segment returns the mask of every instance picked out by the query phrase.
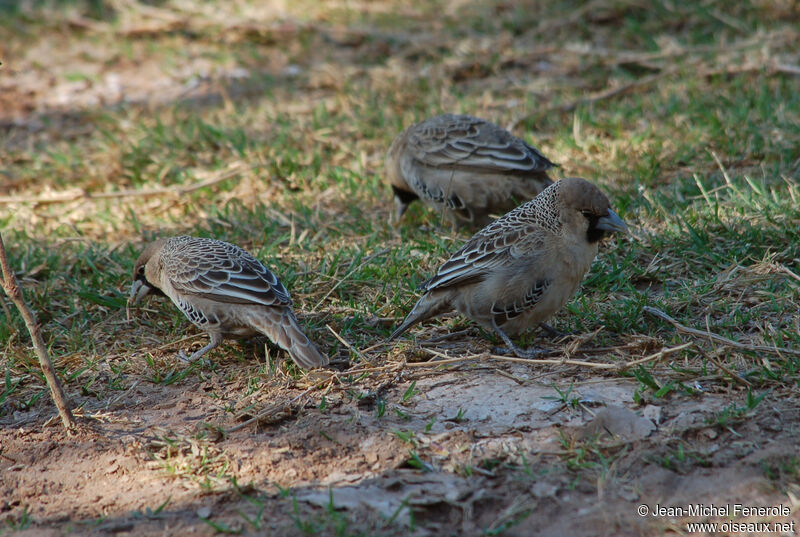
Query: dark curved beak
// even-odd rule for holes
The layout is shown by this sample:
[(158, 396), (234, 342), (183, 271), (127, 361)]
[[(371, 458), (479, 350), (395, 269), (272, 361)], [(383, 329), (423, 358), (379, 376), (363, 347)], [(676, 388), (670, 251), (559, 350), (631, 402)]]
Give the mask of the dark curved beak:
[(613, 211), (609, 209), (607, 215), (599, 218), (596, 225), (596, 228), (610, 232), (619, 232), (628, 233), (628, 227), (622, 219)]

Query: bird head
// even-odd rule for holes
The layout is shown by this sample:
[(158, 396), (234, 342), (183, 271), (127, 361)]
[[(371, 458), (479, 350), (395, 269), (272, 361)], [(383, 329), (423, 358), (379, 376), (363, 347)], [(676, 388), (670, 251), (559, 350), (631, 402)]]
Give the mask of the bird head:
[(394, 194), (395, 208), (395, 212), (390, 218), (390, 224), (397, 225), (410, 204), (418, 198), (404, 178), (400, 161), (401, 153), (405, 143), (405, 137), (408, 131), (404, 131), (394, 140), (386, 154), (384, 165), (385, 174)]
[(628, 228), (624, 221), (610, 208), (609, 200), (596, 186), (581, 178), (566, 178), (558, 181), (560, 197), (567, 214), (562, 214), (562, 219), (585, 230), (586, 238), (589, 243), (596, 243), (609, 234), (616, 232), (628, 232)]
[(418, 199), (417, 195), (409, 190), (404, 190), (397, 187), (393, 183), (392, 188), (394, 196), (395, 208), (394, 218), (391, 223), (395, 225), (398, 224), (403, 215), (414, 200)]
[(133, 279), (127, 305), (133, 305), (149, 294), (163, 294), (156, 284), (152, 282), (148, 275), (153, 273), (156, 266), (150, 261), (156, 258), (167, 239), (160, 239), (148, 245), (134, 264)]

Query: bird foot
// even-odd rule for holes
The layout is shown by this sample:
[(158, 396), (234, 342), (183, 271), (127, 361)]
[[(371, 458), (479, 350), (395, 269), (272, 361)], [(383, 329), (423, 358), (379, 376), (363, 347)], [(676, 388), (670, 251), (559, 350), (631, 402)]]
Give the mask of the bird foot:
[(190, 364), (198, 362), (203, 366), (207, 367), (211, 365), (210, 360), (205, 359), (199, 360), (200, 357), (197, 352), (192, 354), (191, 356), (187, 356), (183, 349), (179, 349), (178, 356), (181, 361), (187, 364)]

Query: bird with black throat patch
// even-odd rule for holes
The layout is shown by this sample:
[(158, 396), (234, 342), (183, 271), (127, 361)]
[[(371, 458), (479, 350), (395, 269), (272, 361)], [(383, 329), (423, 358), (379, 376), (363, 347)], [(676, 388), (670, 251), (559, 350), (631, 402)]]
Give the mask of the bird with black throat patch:
[(565, 178), (548, 187), (532, 200), (511, 211), (478, 232), (438, 269), (437, 274), (420, 286), (424, 293), (403, 322), (388, 339), (393, 340), (417, 323), (454, 310), (500, 336), (508, 348), (518, 357), (530, 357), (542, 352), (535, 348), (524, 350), (513, 343), (509, 336), (517, 335), (546, 321), (564, 306), (577, 290), (597, 254), (600, 240), (612, 232), (627, 232), (627, 226), (611, 208), (608, 198), (594, 185), (581, 178)]
[(417, 199), (439, 211), (453, 224), (479, 227), (488, 224), (494, 215), (500, 215), (533, 198), (553, 182), (546, 172), (556, 165), (545, 157), (539, 150), (491, 122), (468, 115), (445, 114), (430, 118), (409, 127), (396, 137), (388, 151), (385, 160), (385, 172), (394, 194), (395, 206), (392, 221), (397, 224), (410, 204)]
[(225, 337), (247, 337), (263, 334), (286, 351), (298, 366), (306, 369), (325, 365), (330, 361), (305, 334), (300, 327), (292, 309), (292, 301), (288, 292), (273, 273), (260, 261), (243, 249), (235, 245), (215, 239), (179, 236), (158, 239), (147, 246), (135, 263), (128, 305), (134, 304), (149, 294), (164, 295), (170, 298), (191, 322), (210, 336), (209, 344), (188, 356), (181, 350), (178, 356), (189, 362), (199, 359), (222, 342)]

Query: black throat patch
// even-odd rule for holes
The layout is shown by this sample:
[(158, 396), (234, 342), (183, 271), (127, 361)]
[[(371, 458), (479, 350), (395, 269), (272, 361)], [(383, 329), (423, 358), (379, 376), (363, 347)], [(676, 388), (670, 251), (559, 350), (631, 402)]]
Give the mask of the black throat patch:
[(587, 232), (587, 240), (590, 244), (595, 243), (601, 240), (605, 235), (605, 230), (597, 228), (597, 224), (600, 216), (596, 215), (585, 216), (589, 222), (589, 226)]

